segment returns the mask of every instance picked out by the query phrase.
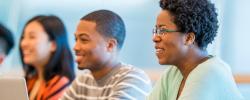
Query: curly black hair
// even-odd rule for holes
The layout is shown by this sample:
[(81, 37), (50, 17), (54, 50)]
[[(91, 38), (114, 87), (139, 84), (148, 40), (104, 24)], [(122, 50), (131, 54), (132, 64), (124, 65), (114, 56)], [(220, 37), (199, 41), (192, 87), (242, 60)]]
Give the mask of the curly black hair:
[(174, 17), (173, 22), (176, 24), (179, 31), (185, 33), (194, 32), (196, 38), (195, 39), (196, 44), (197, 42), (198, 47), (202, 49), (206, 49), (208, 44), (212, 42), (217, 34), (218, 26), (217, 11), (216, 13), (215, 5), (208, 0), (160, 0), (160, 8), (161, 6), (162, 10), (166, 10), (170, 12), (170, 14)]

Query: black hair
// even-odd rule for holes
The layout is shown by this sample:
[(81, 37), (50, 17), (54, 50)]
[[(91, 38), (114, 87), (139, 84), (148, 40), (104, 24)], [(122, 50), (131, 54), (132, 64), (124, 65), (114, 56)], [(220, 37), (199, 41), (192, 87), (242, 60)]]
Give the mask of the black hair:
[(116, 39), (118, 43), (117, 47), (119, 48), (117, 49), (121, 49), (123, 45), (126, 34), (125, 27), (125, 25), (121, 17), (117, 14), (111, 11), (107, 10), (100, 10), (92, 12), (81, 18), (81, 20), (91, 21), (96, 23), (96, 30), (103, 36), (110, 37)]
[[(34, 17), (27, 22), (23, 30), (22, 35), (23, 38), (24, 31), (27, 25), (30, 23), (35, 21), (41, 24), (48, 36), (50, 41), (54, 41), (56, 44), (56, 49), (53, 53), (47, 64), (44, 68), (44, 71), (43, 76), (46, 82), (47, 82), (51, 79), (56, 75), (59, 75), (67, 77), (70, 81), (71, 83), (75, 77), (74, 67), (74, 63), (72, 54), (70, 50), (68, 42), (66, 29), (61, 19), (56, 16), (51, 15), (49, 16), (40, 15)], [(23, 60), (23, 55), (20, 47), (19, 46), (21, 57), (21, 58), (24, 70), (25, 70), (25, 77), (28, 78), (29, 78), (37, 74), (36, 71), (32, 65), (26, 65)], [(22, 37), (21, 39), (20, 41), (22, 41)]]
[(0, 48), (3, 48), (5, 54), (8, 55), (10, 51), (14, 46), (14, 38), (11, 31), (5, 27), (0, 23), (0, 39), (4, 41), (5, 45), (6, 46)]
[(177, 26), (178, 30), (182, 32), (182, 33), (186, 33), (193, 32), (195, 35), (195, 42), (197, 43), (198, 47), (202, 49), (206, 49), (208, 44), (212, 42), (216, 36), (218, 28), (218, 24), (217, 13), (215, 7), (215, 5), (208, 0), (160, 0), (160, 7), (164, 10), (166, 10), (170, 12), (170, 13), (173, 17), (174, 18), (173, 21)]

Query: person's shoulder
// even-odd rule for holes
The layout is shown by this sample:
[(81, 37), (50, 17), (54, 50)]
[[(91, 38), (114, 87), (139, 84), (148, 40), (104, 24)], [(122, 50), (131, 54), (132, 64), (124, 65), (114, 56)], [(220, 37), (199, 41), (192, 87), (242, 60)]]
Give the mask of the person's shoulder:
[(51, 94), (56, 91), (61, 89), (65, 89), (70, 83), (70, 81), (66, 76), (56, 75), (46, 83), (46, 87), (44, 87), (48, 90), (49, 90), (48, 94)]
[(233, 76), (229, 66), (219, 58), (214, 56), (212, 57), (206, 61), (200, 64), (191, 72), (190, 73), (188, 77), (188, 82), (191, 82), (196, 81), (205, 84), (215, 84), (214, 82), (218, 82), (217, 83), (215, 83), (219, 85), (219, 83), (223, 84), (227, 82), (230, 83), (234, 82), (233, 81)]
[(87, 81), (94, 80), (95, 80), (92, 74), (91, 75), (91, 71), (86, 69), (87, 70), (81, 70), (83, 71), (79, 72), (79, 76), (78, 74), (75, 80), (76, 81), (81, 82), (79, 83), (83, 83)]
[(231, 72), (231, 70), (228, 64), (227, 64), (221, 59), (218, 57), (214, 56), (210, 58), (206, 61), (198, 65), (191, 73), (203, 73), (199, 75), (206, 75), (213, 76), (217, 77), (222, 75), (225, 74), (229, 75), (233, 74)]
[(51, 84), (51, 85), (56, 83), (58, 86), (58, 84), (63, 85), (69, 83), (69, 80), (66, 76), (56, 75), (50, 80), (49, 79), (49, 84)]
[(134, 80), (132, 79), (136, 80), (140, 80), (146, 83), (151, 84), (150, 78), (148, 76), (143, 70), (132, 65), (128, 64), (122, 63), (121, 68), (120, 66), (119, 70), (116, 75), (112, 76), (115, 77), (119, 77), (121, 79), (129, 79)]
[(209, 59), (207, 59), (209, 60), (204, 63), (210, 66), (214, 66), (216, 68), (222, 68), (226, 70), (229, 70), (230, 68), (230, 66), (219, 57), (217, 56), (213, 56)]
[(132, 93), (129, 91), (134, 91), (132, 95), (143, 96), (149, 95), (148, 94), (152, 88), (151, 80), (150, 79), (144, 71), (132, 65), (126, 64), (122, 64), (120, 68), (119, 66), (119, 72), (112, 76), (112, 79), (116, 81), (114, 87), (117, 89), (121, 89), (121, 91), (128, 93)]
[(176, 66), (172, 65), (168, 65), (168, 67), (167, 65), (165, 69), (164, 67), (164, 71), (163, 74), (162, 74), (160, 79), (165, 81), (170, 79), (170, 80), (174, 78), (177, 78), (181, 76), (181, 72), (180, 71)]
[(131, 74), (132, 75), (140, 76), (147, 77), (147, 74), (141, 69), (132, 65), (123, 63), (120, 68), (120, 71), (118, 71), (122, 74), (123, 73), (125, 75)]
[[(217, 97), (228, 98), (232, 98), (236, 97), (236, 98), (241, 96), (238, 90), (235, 82), (233, 78), (233, 75), (231, 71), (229, 66), (222, 60), (218, 57), (213, 56), (213, 57), (202, 63), (197, 66), (189, 75), (187, 79), (185, 84), (185, 88), (183, 93), (187, 93), (186, 95), (191, 93), (192, 92), (194, 93), (195, 91), (195, 95), (200, 95), (200, 96), (204, 95), (205, 96), (209, 96), (213, 95), (216, 99)], [(202, 92), (205, 90), (207, 92)], [(193, 96), (196, 97), (200, 97), (198, 96)], [(229, 100), (227, 99), (226, 99), (224, 100)]]
[(131, 72), (138, 72), (143, 73), (144, 71), (139, 68), (135, 67), (134, 65), (128, 64), (123, 63), (121, 66), (123, 66), (119, 69)]

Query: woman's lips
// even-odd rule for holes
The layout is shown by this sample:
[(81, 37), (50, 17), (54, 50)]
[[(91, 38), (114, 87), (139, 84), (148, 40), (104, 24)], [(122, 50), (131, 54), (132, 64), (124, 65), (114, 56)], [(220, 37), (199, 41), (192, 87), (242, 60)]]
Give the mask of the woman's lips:
[(159, 55), (157, 54), (162, 54), (164, 52), (164, 48), (163, 48), (159, 46), (155, 46), (156, 54)]

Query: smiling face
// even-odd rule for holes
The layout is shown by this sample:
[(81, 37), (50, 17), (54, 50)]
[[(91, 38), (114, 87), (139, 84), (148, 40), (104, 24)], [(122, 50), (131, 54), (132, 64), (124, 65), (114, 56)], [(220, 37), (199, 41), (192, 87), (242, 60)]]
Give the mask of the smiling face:
[[(183, 34), (179, 32), (166, 32), (160, 35), (155, 35), (153, 36), (153, 40), (155, 44), (156, 54), (158, 58), (160, 64), (167, 65), (176, 65), (183, 57), (186, 54), (187, 50), (187, 46), (185, 46), (185, 34)], [(171, 14), (167, 11), (166, 10), (162, 10), (158, 16), (157, 18), (156, 27), (160, 29), (164, 29), (173, 30), (177, 31), (178, 28), (177, 27), (173, 22), (173, 18)]]
[(109, 59), (109, 51), (107, 48), (107, 41), (96, 29), (96, 23), (94, 22), (89, 21), (81, 20), (77, 27), (75, 34), (76, 42), (74, 48), (76, 55), (76, 61), (78, 64), (78, 68), (81, 69), (86, 69), (97, 70), (100, 68), (96, 68), (103, 64), (107, 62)]
[(20, 45), (21, 51), (23, 55), (23, 58), (22, 58), (25, 64), (33, 65), (34, 66), (38, 66), (43, 65), (47, 63), (50, 57), (55, 50), (55, 44), (51, 41), (50, 41), (48, 36), (46, 32), (44, 30), (42, 26), (39, 22), (35, 21), (34, 21), (30, 23), (25, 27), (23, 35), (21, 41)]

